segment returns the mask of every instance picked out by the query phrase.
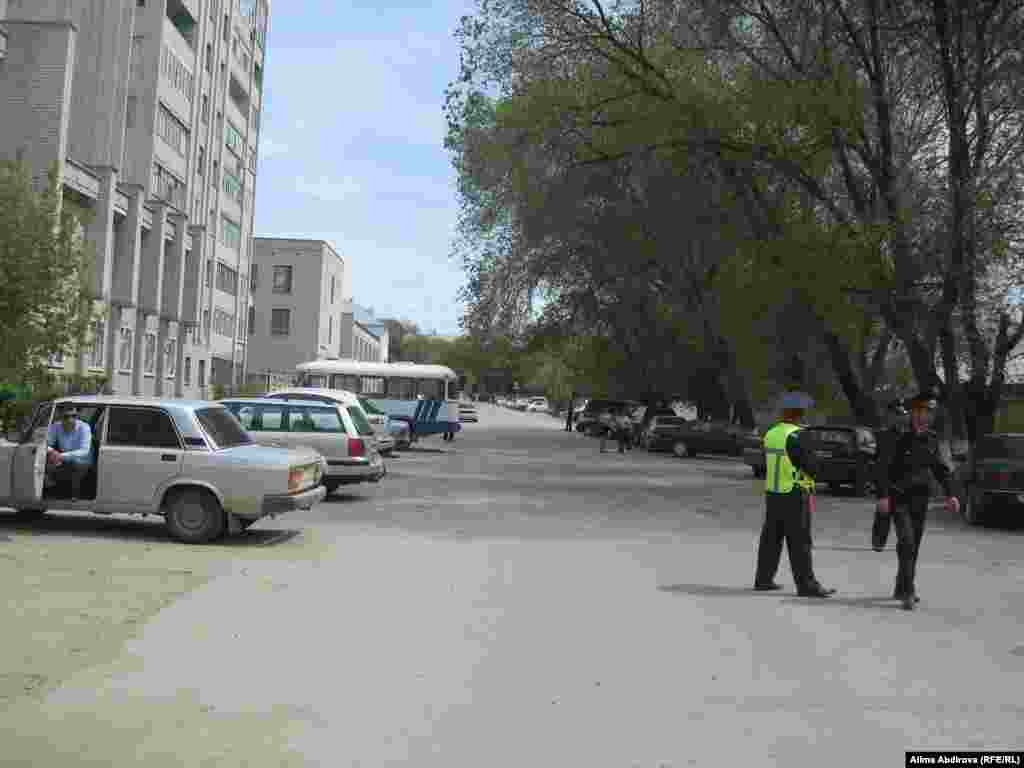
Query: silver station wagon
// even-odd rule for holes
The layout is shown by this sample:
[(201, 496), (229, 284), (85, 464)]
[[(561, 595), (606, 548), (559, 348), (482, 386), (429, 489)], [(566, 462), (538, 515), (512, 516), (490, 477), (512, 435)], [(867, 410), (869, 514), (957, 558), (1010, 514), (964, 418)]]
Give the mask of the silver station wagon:
[(317, 400), (267, 398), (232, 398), (221, 401), (237, 418), (241, 424), (258, 443), (265, 444), (309, 448), (321, 454), (325, 460), (326, 468), (323, 483), (329, 494), (342, 485), (378, 481), (386, 474), (386, 467), (377, 449), (373, 431), (369, 427), (360, 408)]
[[(51, 508), (86, 511), (102, 514), (135, 513), (163, 515), (169, 532), (180, 541), (194, 544), (216, 540), (223, 534), (240, 532), (262, 517), (310, 507), (324, 498), (321, 457), (313, 450), (258, 446), (226, 408), (214, 402), (107, 396), (67, 397), (38, 405), (27, 429), (0, 442), (0, 506), (14, 507), (22, 517), (35, 517)], [(60, 424), (62, 413), (74, 406), (80, 419), (91, 427), (91, 465), (81, 478), (77, 498), (72, 499), (66, 486), (46, 487), (47, 431), (51, 424)]]

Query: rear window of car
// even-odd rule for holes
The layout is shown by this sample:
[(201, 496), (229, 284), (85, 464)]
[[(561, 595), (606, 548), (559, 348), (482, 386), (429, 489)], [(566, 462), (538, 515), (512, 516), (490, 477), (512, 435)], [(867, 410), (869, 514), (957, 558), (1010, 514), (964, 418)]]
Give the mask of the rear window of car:
[(289, 412), (289, 432), (342, 433), (346, 431), (337, 408), (335, 407), (291, 406)]
[(998, 437), (983, 437), (978, 441), (975, 454), (977, 459), (1012, 459), (1017, 460), (1024, 459), (1024, 438)]
[(347, 406), (346, 409), (359, 435), (364, 436), (370, 436), (374, 434), (374, 430), (367, 420), (362, 410), (357, 406)]
[(200, 424), (219, 449), (251, 444), (254, 442), (239, 422), (226, 408), (219, 407), (196, 409), (196, 417)]

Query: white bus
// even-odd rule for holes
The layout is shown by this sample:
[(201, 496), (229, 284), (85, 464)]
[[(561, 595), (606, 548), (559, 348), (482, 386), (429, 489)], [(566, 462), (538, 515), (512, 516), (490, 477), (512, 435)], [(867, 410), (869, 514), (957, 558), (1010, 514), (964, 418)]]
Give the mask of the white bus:
[(414, 436), (419, 437), (434, 434), (443, 434), (450, 438), (461, 429), (455, 398), (455, 389), (458, 376), (446, 366), (405, 363), (385, 363), (349, 360), (317, 360), (297, 365), (298, 386), (347, 390), (357, 395), (394, 418), (402, 418), (409, 422)]

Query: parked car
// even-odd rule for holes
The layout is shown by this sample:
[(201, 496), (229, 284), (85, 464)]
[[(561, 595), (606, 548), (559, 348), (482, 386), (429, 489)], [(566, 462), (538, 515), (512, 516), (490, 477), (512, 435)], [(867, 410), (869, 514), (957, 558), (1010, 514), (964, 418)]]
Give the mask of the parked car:
[(764, 478), (766, 473), (766, 460), (763, 443), (765, 430), (756, 428), (742, 438), (744, 462), (751, 467), (755, 478)]
[(702, 453), (723, 454), (734, 456), (743, 456), (744, 436), (749, 435), (749, 431), (738, 425), (722, 421), (695, 420), (687, 421), (676, 436), (672, 449), (677, 456), (695, 456)]
[(830, 491), (834, 493), (843, 485), (853, 486), (854, 495), (863, 496), (875, 480), (878, 451), (877, 436), (871, 428), (853, 425), (826, 425), (807, 427), (819, 469), (815, 479), (819, 483), (827, 483)]
[[(176, 399), (100, 396), (78, 396), (39, 403), (26, 430), (10, 434), (0, 444), (0, 506), (14, 507), (22, 517), (36, 517), (53, 508), (92, 512), (100, 514), (134, 513), (163, 515), (169, 534), (185, 543), (205, 543), (245, 529), (264, 516), (309, 508), (324, 498), (321, 457), (311, 448), (292, 449), (257, 445), (224, 404)], [(46, 436), (49, 425), (60, 422), (62, 412), (73, 405), (79, 412), (79, 418), (92, 427), (92, 466), (83, 479), (78, 500), (70, 500), (69, 488), (45, 487)]]
[(961, 501), (961, 516), (969, 525), (977, 525), (990, 520), (1000, 513), (1020, 514), (1024, 500), (1024, 433), (993, 433), (979, 438), (970, 457), (960, 456), (953, 458), (965, 460), (957, 470), (964, 490), (964, 497)]
[[(362, 398), (347, 390), (297, 387), (279, 390), (267, 395), (276, 399), (287, 400), (308, 400), (341, 405), (348, 413), (359, 412), (354, 418), (359, 418), (360, 430), (364, 421), (369, 425), (370, 435), (361, 433), (359, 437), (372, 437), (378, 452), (383, 455), (387, 455), (395, 445), (395, 441), (390, 432), (390, 427), (382, 428), (375, 428), (363, 405)], [(406, 428), (411, 431), (411, 426), (406, 422)]]
[(384, 456), (390, 456), (394, 448), (408, 448), (411, 444), (410, 426), (402, 421), (394, 419), (378, 408), (367, 398), (359, 397), (358, 401), (371, 425), (377, 434), (378, 438), (378, 451)]
[(550, 410), (550, 406), (546, 398), (542, 397), (537, 397), (530, 400), (526, 410), (530, 412), (546, 413)]
[(611, 410), (629, 405), (628, 401), (614, 400), (591, 399), (577, 419), (575, 428), (577, 432), (598, 436), (607, 429), (607, 425), (601, 422), (602, 418), (607, 420), (607, 415)]
[(673, 415), (658, 415), (651, 419), (641, 436), (641, 446), (650, 451), (675, 450), (676, 446), (681, 444), (678, 438), (682, 434), (687, 422), (684, 418)]
[(322, 481), (327, 493), (332, 493), (343, 485), (380, 481), (387, 471), (376, 447), (368, 422), (360, 419), (362, 412), (336, 403), (309, 400), (266, 398), (234, 398), (223, 400), (224, 404), (235, 416), (246, 430), (258, 443), (288, 447), (307, 447), (320, 453), (326, 461), (327, 469)]
[(475, 407), (469, 404), (460, 404), (458, 407), (459, 417), (459, 421), (464, 423), (467, 422), (474, 423), (478, 422), (478, 416)]

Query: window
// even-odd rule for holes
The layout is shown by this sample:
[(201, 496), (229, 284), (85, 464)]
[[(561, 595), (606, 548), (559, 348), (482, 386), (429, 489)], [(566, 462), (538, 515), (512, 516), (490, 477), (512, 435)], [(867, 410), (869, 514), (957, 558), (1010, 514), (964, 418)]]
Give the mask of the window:
[(171, 339), (166, 342), (165, 349), (165, 359), (164, 368), (167, 378), (174, 378), (176, 373), (177, 343), (177, 339)]
[(184, 358), (183, 377), (183, 382), (185, 386), (191, 386), (191, 357), (187, 356)]
[(202, 175), (204, 171), (205, 163), (205, 147), (200, 146), (197, 153), (196, 168), (196, 174)]
[(441, 400), (445, 399), (443, 381), (437, 380), (418, 380), (418, 390), (417, 394), (422, 394), (426, 399)]
[(254, 334), (255, 330), (255, 306), (250, 306), (248, 310), (248, 332), (250, 336)]
[(97, 320), (92, 325), (92, 331), (93, 339), (90, 354), (90, 365), (93, 367), (105, 367), (105, 324), (103, 320)]
[(205, 378), (206, 360), (199, 360), (197, 368), (197, 385), (200, 387), (205, 387)]
[(272, 309), (271, 314), (271, 325), (270, 332), (272, 336), (288, 336), (290, 333), (290, 309)]
[(226, 196), (231, 199), (242, 205), (244, 200), (242, 183), (236, 175), (225, 165), (222, 181), (222, 188)]
[(222, 263), (218, 262), (216, 276), (216, 287), (220, 290), (231, 295), (237, 295), (238, 279), (238, 273), (233, 269)]
[(210, 287), (212, 283), (213, 266), (214, 264), (212, 259), (206, 261), (205, 275), (204, 279), (205, 283), (205, 287)]
[(356, 406), (347, 406), (346, 409), (349, 416), (356, 428), (359, 435), (364, 436), (370, 436), (374, 434), (374, 430), (369, 423), (360, 407)]
[(225, 14), (223, 21), (222, 34), (222, 38), (225, 43), (229, 41), (230, 30), (229, 15)]
[(329, 326), (328, 343), (331, 344), (333, 343), (333, 316), (329, 316)]
[(186, 210), (186, 187), (184, 182), (158, 163), (154, 162), (153, 169), (153, 181), (152, 195), (162, 199), (179, 209)]
[(407, 378), (391, 378), (388, 382), (387, 393), (389, 398), (404, 400), (411, 400), (416, 398), (417, 390), (416, 380)]
[(160, 70), (162, 78), (183, 94), (188, 101), (192, 100), (194, 84), (194, 75), (169, 47), (165, 46), (161, 50)]
[(262, 406), (257, 409), (254, 429), (265, 431), (281, 431), (285, 429), (284, 424), (284, 406), (278, 405), (273, 406)]
[(209, 124), (209, 98), (208, 94), (203, 94), (201, 102), (201, 119), (204, 124)]
[(127, 445), (154, 448), (180, 449), (181, 445), (171, 418), (164, 412), (152, 409), (115, 407), (109, 410), (106, 443), (113, 445)]
[(162, 103), (158, 107), (157, 122), (157, 135), (170, 147), (180, 155), (184, 157), (188, 149), (189, 143), (189, 129)]
[(289, 429), (293, 432), (301, 431), (331, 433), (345, 433), (346, 431), (336, 407), (289, 406)]
[[(250, 444), (254, 441), (245, 431), (234, 416), (224, 407), (199, 408), (195, 413), (197, 419), (210, 439), (221, 449)], [(206, 361), (199, 361), (201, 366)]]
[(213, 329), (216, 334), (230, 338), (233, 338), (235, 333), (235, 316), (219, 308), (215, 308), (213, 318)]
[(156, 356), (156, 335), (152, 333), (146, 333), (144, 341), (144, 365), (143, 369), (145, 374), (153, 374), (155, 370)]
[[(212, 171), (210, 178), (210, 186), (216, 188), (219, 182), (219, 161), (213, 160)], [(212, 225), (214, 213), (211, 209), (211, 225)]]
[(137, 7), (140, 8), (145, 8), (146, 4), (146, 0), (137, 0)]
[(229, 120), (225, 126), (225, 144), (233, 153), (239, 157), (244, 156), (244, 140), (241, 134)]
[(211, 318), (209, 310), (204, 310), (203, 315), (203, 319), (204, 337), (208, 342), (210, 338), (211, 328)]
[(359, 387), (359, 379), (357, 376), (348, 374), (333, 374), (331, 377), (331, 388), (343, 390), (355, 393)]
[(273, 266), (273, 279), (272, 292), (279, 294), (290, 294), (292, 291), (292, 282), (293, 268), (290, 266)]
[(222, 244), (236, 251), (240, 251), (241, 241), (241, 226), (222, 214), (221, 221), (221, 240)]
[(360, 394), (369, 395), (383, 395), (385, 391), (384, 377), (361, 377), (361, 383)]
[(250, 291), (254, 292), (258, 285), (258, 264), (252, 264), (250, 272)]
[(205, 54), (204, 67), (207, 72), (208, 73), (212, 74), (212, 70), (213, 50), (212, 43), (207, 43), (206, 48)]
[(121, 370), (128, 371), (132, 369), (133, 359), (133, 330), (129, 328), (123, 327), (120, 330), (119, 368)]
[(335, 278), (336, 277), (332, 276), (330, 286), (330, 302), (332, 305), (335, 301)]

